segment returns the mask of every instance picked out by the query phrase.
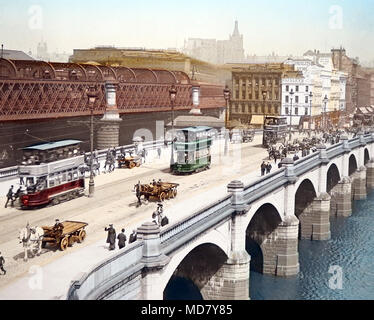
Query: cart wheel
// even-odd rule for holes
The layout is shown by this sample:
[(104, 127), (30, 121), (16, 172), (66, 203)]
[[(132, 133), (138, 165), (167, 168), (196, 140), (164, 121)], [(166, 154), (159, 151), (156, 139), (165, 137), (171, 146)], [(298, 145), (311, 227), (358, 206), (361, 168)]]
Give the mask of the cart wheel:
[(131, 162), (129, 166), (130, 169), (134, 168), (136, 165), (134, 162)]
[(165, 200), (166, 196), (165, 192), (162, 192), (159, 197), (159, 200), (162, 202)]
[(67, 246), (68, 248), (69, 242), (68, 237), (66, 236), (61, 240), (60, 245), (61, 252), (62, 251), (66, 250)]
[(140, 163), (139, 161), (136, 165), (136, 167), (140, 167)]
[(84, 240), (86, 236), (86, 231), (82, 229), (82, 230), (79, 231), (78, 238), (78, 243), (82, 243)]
[(173, 192), (173, 197), (176, 197), (177, 195), (177, 189), (174, 189)]

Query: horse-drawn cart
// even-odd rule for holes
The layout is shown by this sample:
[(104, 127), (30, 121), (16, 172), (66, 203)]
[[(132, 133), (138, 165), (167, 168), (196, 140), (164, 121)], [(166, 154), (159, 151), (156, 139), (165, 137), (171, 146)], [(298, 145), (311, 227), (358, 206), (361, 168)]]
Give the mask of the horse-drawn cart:
[(155, 182), (148, 184), (142, 184), (138, 183), (135, 187), (136, 193), (139, 200), (142, 194), (147, 201), (151, 198), (155, 198), (161, 202), (165, 200), (166, 199), (170, 199), (176, 197), (177, 193), (177, 187), (180, 185), (176, 183), (164, 182), (159, 182)]
[(131, 169), (135, 167), (139, 167), (141, 165), (142, 159), (140, 156), (133, 156), (123, 157), (123, 156), (118, 158), (118, 167), (120, 168), (125, 167)]
[(83, 242), (86, 236), (86, 232), (84, 229), (88, 224), (84, 222), (72, 221), (65, 221), (56, 226), (51, 227), (45, 226), (41, 226), (44, 231), (44, 235), (42, 241), (42, 247), (44, 248), (47, 243), (51, 243), (58, 246), (62, 251), (66, 250), (68, 246), (72, 246), (75, 241), (79, 243)]

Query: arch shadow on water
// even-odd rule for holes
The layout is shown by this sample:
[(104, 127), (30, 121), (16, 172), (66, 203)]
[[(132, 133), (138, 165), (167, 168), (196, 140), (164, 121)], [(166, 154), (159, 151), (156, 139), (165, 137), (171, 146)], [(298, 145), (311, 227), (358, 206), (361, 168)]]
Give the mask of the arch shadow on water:
[(263, 274), (263, 254), (261, 249), (257, 242), (252, 239), (248, 237), (246, 239), (246, 250), (250, 256), (251, 257), (250, 266), (250, 270), (256, 272)]
[(173, 276), (170, 280), (167, 286), (164, 291), (164, 300), (203, 300), (202, 296), (199, 290), (192, 280), (182, 277), (177, 276)]

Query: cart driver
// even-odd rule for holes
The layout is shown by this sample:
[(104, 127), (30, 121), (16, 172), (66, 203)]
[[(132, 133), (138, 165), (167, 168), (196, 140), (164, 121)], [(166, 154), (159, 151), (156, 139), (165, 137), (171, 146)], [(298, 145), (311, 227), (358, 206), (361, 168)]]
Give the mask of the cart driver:
[(53, 227), (53, 231), (57, 233), (62, 233), (63, 229), (64, 228), (62, 223), (60, 223), (59, 219), (56, 219), (55, 221), (55, 225)]

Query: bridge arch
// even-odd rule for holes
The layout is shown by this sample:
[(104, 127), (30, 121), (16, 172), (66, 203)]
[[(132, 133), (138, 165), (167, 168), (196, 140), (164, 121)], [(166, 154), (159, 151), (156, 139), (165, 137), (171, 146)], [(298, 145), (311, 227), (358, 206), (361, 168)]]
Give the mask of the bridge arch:
[(316, 190), (312, 182), (308, 179), (304, 179), (301, 183), (297, 189), (295, 196), (295, 216), (300, 220), (299, 227), (299, 238), (310, 238), (312, 234), (312, 222), (314, 214), (313, 209), (313, 202), (317, 196)]
[(364, 151), (364, 165), (366, 165), (371, 160), (368, 148), (365, 148)]
[[(178, 265), (171, 276), (172, 277), (167, 277), (168, 281), (163, 290), (164, 299), (171, 299), (176, 298), (169, 295), (177, 281), (185, 287), (178, 290), (188, 290), (189, 292), (199, 290), (202, 298), (208, 300), (210, 299), (209, 292), (211, 285), (212, 279), (226, 262), (228, 257), (224, 250), (215, 244), (211, 243), (202, 243), (192, 249), (183, 259)], [(191, 299), (191, 297), (187, 297), (186, 298)]]
[(349, 176), (351, 176), (358, 168), (357, 159), (356, 161), (356, 156), (353, 154), (351, 154), (349, 158), (349, 168), (348, 173), (349, 171)]
[(281, 216), (275, 206), (270, 203), (265, 203), (258, 208), (250, 221), (246, 229), (246, 249), (251, 257), (251, 270), (262, 273), (271, 274), (275, 274), (276, 260), (275, 262), (276, 256), (274, 252), (274, 244), (273, 242), (276, 238), (275, 232), (282, 221)]
[(336, 164), (332, 163), (334, 164), (331, 164), (327, 172), (326, 187), (326, 192), (328, 193), (338, 184), (342, 177), (341, 176), (338, 168)]

